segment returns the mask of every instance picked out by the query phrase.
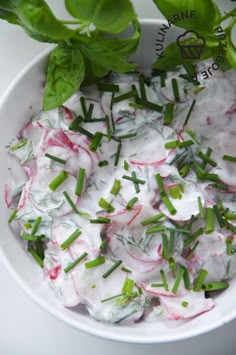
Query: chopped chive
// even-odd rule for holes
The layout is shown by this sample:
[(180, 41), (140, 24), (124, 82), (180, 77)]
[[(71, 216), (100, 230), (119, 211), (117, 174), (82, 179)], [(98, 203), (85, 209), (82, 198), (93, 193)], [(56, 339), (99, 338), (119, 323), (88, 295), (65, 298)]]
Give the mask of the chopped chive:
[(114, 93), (115, 92), (119, 92), (119, 85), (106, 83), (97, 83), (97, 87), (98, 91), (106, 92), (110, 92)]
[(232, 162), (236, 163), (236, 157), (227, 155), (224, 155), (222, 159), (226, 161)]
[(170, 257), (168, 260), (169, 266), (171, 271), (176, 271), (176, 262), (174, 258)]
[(106, 160), (102, 160), (104, 161), (100, 161), (98, 164), (99, 167), (104, 167), (109, 165), (109, 162)]
[(36, 242), (37, 241), (39, 237), (38, 236), (23, 234), (22, 235), (21, 233), (20, 238), (24, 240)]
[(51, 182), (48, 186), (49, 186), (49, 187), (52, 191), (56, 191), (56, 190), (67, 178), (68, 177), (68, 173), (64, 170), (60, 172)]
[(40, 256), (43, 261), (44, 259), (44, 253), (43, 242), (41, 238), (38, 238), (35, 242), (36, 251), (39, 256)]
[(110, 276), (110, 274), (122, 264), (122, 260), (119, 260), (115, 262), (111, 267), (112, 268), (110, 268), (101, 276), (104, 278), (108, 278), (106, 277)]
[(156, 222), (165, 217), (166, 216), (162, 213), (160, 213), (147, 219), (141, 222), (141, 223), (143, 226), (147, 226), (148, 225)]
[(236, 218), (236, 213), (228, 213), (224, 214), (224, 216), (226, 219), (232, 221), (230, 220), (234, 220), (235, 222)]
[(172, 288), (172, 292), (175, 294), (177, 293), (179, 286), (185, 272), (185, 268), (181, 265), (180, 265), (175, 281), (175, 282)]
[(187, 268), (185, 266), (184, 268), (185, 270), (183, 276), (184, 284), (186, 289), (189, 290), (191, 289), (191, 284), (189, 272)]
[(35, 235), (38, 230), (39, 227), (42, 220), (42, 218), (40, 215), (36, 220), (34, 225), (32, 229), (31, 235)]
[(187, 125), (190, 118), (192, 112), (196, 103), (196, 100), (194, 99), (191, 105), (186, 118), (184, 122), (183, 126), (186, 126)]
[(83, 117), (81, 116), (77, 116), (79, 117), (76, 117), (74, 121), (70, 124), (69, 129), (70, 130), (75, 131), (76, 133), (78, 126), (79, 128), (79, 126), (83, 121)]
[(219, 209), (217, 205), (214, 205), (213, 208), (215, 215), (218, 221), (220, 227), (223, 228), (225, 224)]
[(115, 156), (115, 159), (114, 166), (118, 166), (119, 161), (122, 147), (122, 143), (120, 142), (119, 142)]
[(29, 223), (25, 223), (24, 226), (27, 230), (31, 228), (33, 226)]
[(205, 233), (208, 234), (212, 233), (214, 231), (215, 227), (215, 218), (214, 209), (209, 207), (207, 208), (206, 209), (206, 224)]
[(233, 243), (233, 240), (231, 238), (227, 237), (226, 240), (226, 254), (230, 256), (234, 255), (233, 254), (233, 245), (232, 247)]
[(198, 175), (198, 178), (202, 180), (209, 180), (215, 182), (217, 182), (217, 184), (220, 180), (218, 175), (216, 174), (210, 173), (206, 173), (203, 175)]
[(98, 201), (99, 206), (105, 210), (109, 213), (111, 213), (115, 211), (115, 208), (107, 201), (103, 198), (100, 198), (99, 203)]
[(155, 178), (159, 189), (160, 195), (165, 195), (165, 193), (164, 184), (161, 176), (158, 172), (158, 174), (155, 174)]
[(196, 239), (201, 235), (202, 235), (204, 231), (202, 227), (200, 227), (197, 231), (192, 234), (189, 238), (185, 240), (184, 245), (184, 247), (187, 247), (188, 246)]
[(75, 190), (75, 194), (78, 196), (80, 196), (82, 194), (83, 190), (84, 183), (85, 179), (85, 170), (84, 168), (80, 168), (78, 174), (77, 178), (77, 182)]
[(28, 247), (28, 252), (32, 255), (35, 260), (39, 265), (42, 269), (43, 267), (43, 260), (37, 252), (36, 250), (31, 247)]
[(175, 141), (170, 141), (165, 143), (165, 146), (164, 144), (165, 149), (174, 149), (178, 147), (179, 147), (180, 143), (179, 140), (173, 140)]
[(113, 91), (112, 94), (110, 105), (111, 120), (112, 126), (112, 130), (115, 131), (115, 124), (113, 114), (113, 106), (115, 94)]
[(87, 112), (87, 114), (86, 121), (91, 122), (89, 121), (93, 118), (91, 118), (93, 113), (94, 106), (95, 105), (91, 103), (89, 106), (89, 108)]
[(123, 179), (131, 181), (135, 183), (142, 184), (144, 185), (146, 182), (143, 180), (136, 178), (125, 175), (122, 176)]
[(106, 118), (102, 117), (100, 118), (93, 118), (92, 120), (92, 118), (87, 122), (106, 122)]
[(173, 119), (174, 105), (174, 103), (167, 103), (165, 109), (164, 119), (163, 123), (164, 125), (168, 125), (172, 123)]
[(184, 301), (180, 304), (185, 308), (187, 307), (189, 303), (186, 301)]
[(102, 217), (100, 217), (97, 219), (90, 219), (90, 223), (93, 224), (108, 224), (112, 221), (108, 218), (104, 217), (100, 216)]
[(223, 190), (227, 191), (228, 190), (228, 186), (222, 183), (217, 183), (213, 184), (213, 188), (214, 187), (217, 189)]
[(98, 148), (100, 145), (101, 141), (103, 137), (103, 133), (99, 132), (96, 132), (91, 141), (90, 146), (89, 144), (89, 148), (92, 152), (96, 152)]
[(113, 184), (112, 188), (110, 192), (112, 195), (117, 196), (121, 188), (121, 184), (120, 180), (116, 179)]
[(200, 158), (208, 164), (214, 167), (218, 166), (217, 165), (217, 163), (209, 157), (201, 152), (199, 152), (198, 155)]
[(137, 133), (135, 132), (131, 133), (130, 133), (123, 135), (115, 137), (119, 140), (123, 140), (126, 139), (135, 138), (137, 135)]
[(185, 130), (185, 131), (192, 139), (196, 144), (200, 145), (201, 143), (200, 139), (198, 138), (195, 132), (190, 129), (191, 128), (186, 127)]
[(161, 198), (166, 207), (170, 213), (171, 215), (175, 215), (177, 212), (177, 211), (171, 202), (168, 196), (164, 195), (165, 196), (161, 196)]
[(72, 200), (69, 195), (66, 191), (63, 191), (63, 193), (67, 201), (71, 207), (74, 212), (74, 213), (79, 214), (79, 212), (76, 206)]
[(146, 233), (147, 235), (161, 232), (165, 231), (165, 226), (153, 226), (155, 227), (151, 227), (146, 230)]
[(48, 153), (45, 153), (45, 156), (56, 162), (58, 162), (65, 165), (66, 164), (66, 160), (62, 159)]
[(199, 272), (199, 273), (196, 280), (195, 281), (193, 289), (193, 291), (198, 292), (200, 292), (204, 283), (205, 280), (208, 274), (208, 271), (204, 269), (201, 269)]
[(201, 165), (196, 162), (193, 162), (193, 164), (195, 168), (195, 170), (199, 179), (199, 177), (203, 177), (205, 178), (206, 173), (204, 169), (203, 169)]
[(76, 229), (61, 245), (61, 249), (64, 250), (68, 248), (81, 234), (81, 233), (80, 229)]
[(188, 254), (186, 258), (188, 260), (190, 260), (196, 249), (199, 243), (199, 242), (198, 240)]
[(169, 254), (173, 254), (174, 250), (175, 236), (175, 232), (174, 230), (170, 230), (169, 245)]
[(126, 208), (127, 210), (131, 210), (136, 202), (138, 201), (138, 197), (134, 197), (130, 200), (129, 200), (126, 206)]
[(68, 272), (73, 268), (81, 261), (86, 257), (89, 255), (87, 254), (89, 253), (85, 252), (82, 254), (75, 260), (64, 269), (65, 274), (66, 273)]
[[(134, 186), (137, 194), (138, 193), (140, 192), (140, 188), (138, 183), (134, 181)], [(131, 174), (133, 179), (136, 180), (137, 178), (136, 172), (134, 171), (132, 171)]]
[(223, 281), (221, 282), (217, 282), (207, 283), (202, 286), (202, 289), (205, 291), (213, 291), (225, 289), (229, 287), (230, 286), (228, 282), (227, 281)]
[(87, 120), (87, 112), (85, 100), (84, 96), (81, 96), (80, 99), (81, 106), (83, 113), (85, 121)]
[(165, 80), (167, 77), (167, 73), (164, 71), (160, 71), (159, 73), (160, 77), (161, 87), (165, 87), (166, 85)]
[(129, 165), (127, 161), (125, 159), (124, 164), (123, 166), (124, 170), (128, 171), (129, 169)]
[(202, 200), (200, 196), (198, 196), (198, 197), (197, 201), (198, 199), (198, 203), (200, 218), (202, 219), (206, 218), (205, 217), (204, 209), (202, 204)]
[(208, 146), (207, 151), (204, 155), (205, 155), (205, 159), (203, 161), (201, 165), (202, 168), (205, 169), (207, 165), (208, 162), (207, 159), (210, 158), (212, 151), (213, 150), (209, 147)]
[(188, 147), (194, 144), (193, 140), (187, 140), (179, 143), (179, 148), (183, 148)]
[(129, 273), (132, 273), (132, 271), (125, 267), (121, 267), (121, 271)]
[(13, 211), (8, 220), (8, 224), (11, 224), (12, 222), (15, 218), (17, 214), (17, 209), (13, 210)]
[(177, 228), (166, 227), (167, 230), (181, 233), (186, 234), (191, 234), (191, 230), (189, 229), (181, 228), (175, 227)]
[(162, 283), (154, 283), (150, 285), (152, 286), (150, 287), (155, 287), (153, 288), (158, 287), (164, 287), (164, 284)]
[(125, 295), (129, 296), (133, 296), (132, 295), (133, 288), (135, 283), (134, 280), (127, 278), (126, 278), (124, 282), (122, 287), (122, 291)]
[(78, 132), (83, 135), (87, 136), (88, 138), (93, 139), (94, 135), (90, 132), (82, 127), (79, 126), (76, 128), (76, 132)]
[(176, 79), (174, 77), (171, 82), (172, 82), (172, 87), (174, 95), (175, 101), (180, 101), (180, 96), (179, 92), (178, 83)]
[(145, 81), (143, 75), (140, 75), (139, 78), (139, 85), (141, 97), (146, 100), (147, 99), (145, 87)]
[(170, 195), (173, 199), (182, 199), (182, 193), (184, 192), (183, 187), (182, 185), (178, 184), (175, 186), (170, 186), (168, 189), (168, 191)]
[(151, 102), (147, 100), (145, 100), (141, 98), (136, 98), (136, 103), (143, 106), (144, 108), (149, 109), (153, 111), (162, 112), (163, 108), (163, 106), (161, 106), (152, 102)]
[(136, 109), (144, 109), (144, 106), (143, 105), (131, 102), (130, 101), (129, 106)]
[(110, 120), (108, 116), (107, 115), (105, 119), (106, 121), (107, 135), (108, 141), (111, 141), (111, 136), (112, 138), (111, 131)]
[(135, 97), (137, 95), (137, 91), (136, 89), (132, 89), (132, 90), (121, 95), (114, 97), (113, 101), (114, 103), (118, 103), (122, 101), (126, 100), (132, 97)]
[(160, 270), (160, 273), (161, 277), (164, 287), (165, 291), (169, 291), (169, 289), (167, 281), (164, 270)]
[(17, 143), (9, 148), (11, 151), (14, 151), (26, 145), (28, 140), (29, 139), (25, 138), (21, 140)]
[(101, 300), (102, 303), (112, 300), (118, 298), (125, 295), (123, 294), (125, 293), (122, 293), (117, 295)]
[(190, 170), (190, 164), (187, 163), (183, 165), (183, 167), (179, 170), (179, 174), (181, 177), (185, 177), (188, 173)]
[(168, 259), (168, 242), (167, 235), (163, 233), (162, 236), (162, 256), (164, 259)]
[(101, 251), (104, 250), (107, 245), (108, 241), (107, 239), (104, 239), (100, 245), (99, 248)]
[(88, 269), (96, 267), (101, 265), (105, 263), (106, 260), (104, 256), (99, 256), (99, 257), (93, 260), (89, 261), (85, 263), (85, 268)]

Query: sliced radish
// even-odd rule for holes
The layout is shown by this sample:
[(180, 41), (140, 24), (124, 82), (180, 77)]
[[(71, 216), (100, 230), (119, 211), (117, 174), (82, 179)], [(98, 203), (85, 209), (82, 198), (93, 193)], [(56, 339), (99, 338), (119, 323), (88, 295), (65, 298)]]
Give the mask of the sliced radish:
[[(168, 297), (160, 296), (160, 300), (161, 304), (166, 310), (168, 314), (168, 318), (174, 320), (184, 319), (193, 317), (209, 311), (214, 307), (215, 303), (212, 299), (206, 299), (203, 291), (201, 292), (188, 291), (185, 295), (177, 297)], [(183, 304), (188, 304), (185, 308)]]

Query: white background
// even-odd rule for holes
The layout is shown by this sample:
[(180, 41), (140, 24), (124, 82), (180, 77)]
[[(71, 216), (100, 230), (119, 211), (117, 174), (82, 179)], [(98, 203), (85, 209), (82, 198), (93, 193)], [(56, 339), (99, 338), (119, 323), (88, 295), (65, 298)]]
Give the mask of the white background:
[[(89, 354), (116, 355), (120, 354), (139, 355), (168, 355), (172, 354), (177, 355), (181, 354), (200, 355), (236, 355), (236, 320), (212, 332), (189, 340), (167, 344), (145, 345), (123, 344), (104, 340), (84, 334), (70, 327), (55, 319), (27, 297), (4, 268), (0, 261), (0, 355), (46, 355), (50, 354), (61, 355)], [(48, 45), (35, 42), (27, 37), (19, 28), (0, 22), (0, 42), (1, 46), (0, 61), (0, 97), (10, 82), (27, 62), (44, 49)], [(133, 0), (140, 17), (158, 18), (160, 16), (151, 0)], [(57, 0), (48, 1), (59, 17), (65, 18), (63, 11), (63, 1)], [(234, 3), (229, 0), (218, 0), (219, 4), (223, 10), (232, 9)], [(7, 117), (0, 117), (2, 129), (7, 121)]]

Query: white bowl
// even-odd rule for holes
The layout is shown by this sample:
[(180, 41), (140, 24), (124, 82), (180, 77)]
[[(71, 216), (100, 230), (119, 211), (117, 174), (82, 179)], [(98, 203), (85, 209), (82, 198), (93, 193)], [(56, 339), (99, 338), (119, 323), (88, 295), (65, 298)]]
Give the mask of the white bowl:
[[(235, 297), (236, 293), (236, 280), (233, 280), (230, 287), (215, 299), (216, 305), (214, 309), (195, 318), (179, 323), (171, 321), (164, 323), (138, 323), (130, 326), (124, 325), (120, 326), (100, 323), (80, 311), (59, 306), (55, 301), (52, 292), (44, 285), (42, 271), (23, 249), (22, 245), (12, 233), (7, 223), (9, 212), (4, 202), (4, 186), (7, 180), (8, 173), (7, 168), (7, 155), (4, 147), (12, 138), (16, 136), (21, 127), (28, 121), (30, 117), (42, 108), (42, 87), (48, 51), (31, 62), (18, 76), (12, 83), (1, 100), (0, 105), (1, 129), (0, 134), (1, 148), (1, 170), (0, 174), (1, 196), (0, 210), (1, 220), (0, 257), (9, 271), (20, 286), (32, 299), (57, 318), (78, 329), (94, 335), (109, 339), (127, 342), (140, 343), (147, 343), (168, 342), (187, 338), (207, 332), (221, 326), (236, 317)], [(163, 22), (156, 20), (142, 20), (142, 39), (135, 58), (140, 64), (142, 68), (150, 67), (155, 59), (155, 41), (159, 28)], [(169, 36), (169, 41), (173, 33), (171, 30)]]

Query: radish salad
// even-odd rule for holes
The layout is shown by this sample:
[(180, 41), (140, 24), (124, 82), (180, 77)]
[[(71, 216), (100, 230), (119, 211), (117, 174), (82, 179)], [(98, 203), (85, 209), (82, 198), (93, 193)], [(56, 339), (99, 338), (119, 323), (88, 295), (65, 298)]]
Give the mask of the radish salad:
[[(182, 69), (175, 72), (155, 73), (147, 77), (137, 72), (122, 74), (113, 73), (99, 84), (82, 88), (62, 106), (57, 109), (35, 115), (21, 130), (8, 146), (9, 162), (9, 180), (5, 187), (5, 198), (7, 206), (11, 209), (9, 224), (34, 262), (42, 268), (42, 277), (55, 294), (55, 302), (59, 302), (66, 307), (74, 307), (80, 304), (98, 321), (114, 323), (173, 320), (192, 318), (210, 310), (217, 304), (217, 294), (230, 287), (230, 280), (236, 273), (236, 105), (235, 97), (236, 83), (235, 71), (218, 72), (206, 81), (200, 75), (194, 80)], [(209, 63), (200, 63), (199, 72), (207, 68)]]

